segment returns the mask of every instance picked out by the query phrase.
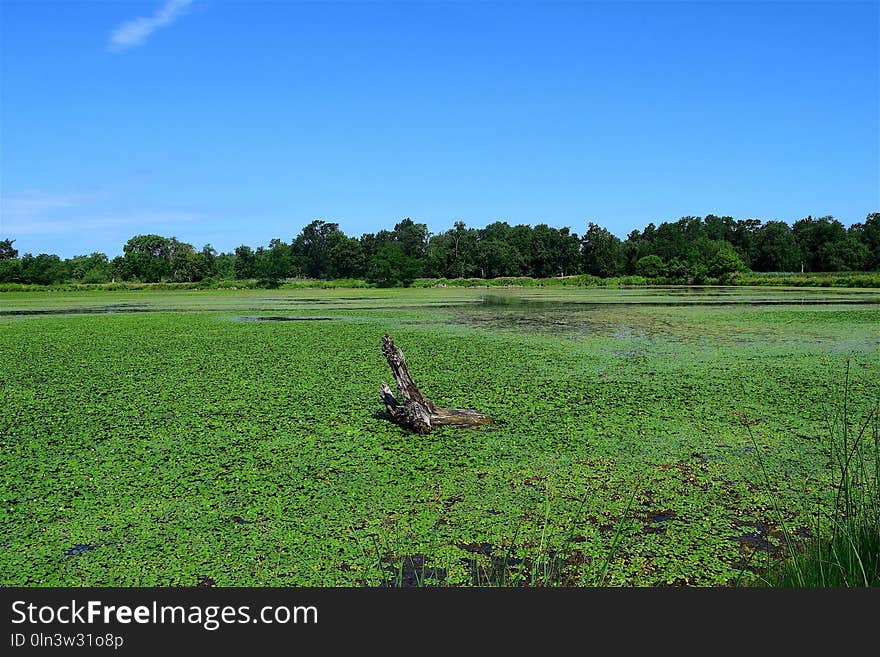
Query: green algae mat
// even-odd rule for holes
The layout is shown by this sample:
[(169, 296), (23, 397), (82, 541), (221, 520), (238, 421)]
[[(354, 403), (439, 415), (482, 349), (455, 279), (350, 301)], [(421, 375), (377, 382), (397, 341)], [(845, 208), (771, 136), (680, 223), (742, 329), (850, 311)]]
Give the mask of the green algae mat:
[[(880, 291), (844, 289), (437, 289), (411, 290), (229, 290), (175, 292), (0, 293), (0, 584), (10, 586), (215, 586), (733, 585), (759, 582), (762, 564), (786, 552), (783, 527), (795, 542), (823, 531), (816, 504), (834, 493), (827, 434), (846, 402), (847, 419), (856, 427), (877, 406), (880, 387)], [(445, 427), (423, 436), (406, 433), (386, 418), (378, 393), (380, 382), (394, 383), (380, 346), (386, 331), (401, 348), (420, 389), (438, 405), (478, 409), (497, 419), (495, 425), (468, 429)]]

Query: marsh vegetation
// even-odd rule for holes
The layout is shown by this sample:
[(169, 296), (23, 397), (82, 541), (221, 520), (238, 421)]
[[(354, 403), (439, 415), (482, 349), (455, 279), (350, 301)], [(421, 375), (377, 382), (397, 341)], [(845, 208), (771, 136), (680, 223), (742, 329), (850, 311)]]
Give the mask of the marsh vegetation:
[[(841, 451), (829, 445), (829, 418), (848, 455), (861, 435), (860, 481), (871, 481), (869, 438), (876, 441), (876, 409), (880, 376), (880, 296), (872, 290), (788, 290), (739, 288), (484, 290), (448, 287), (443, 289), (136, 291), (3, 294), (0, 315), (0, 448), (3, 454), (0, 577), (4, 585), (278, 585), (747, 585), (768, 580), (767, 567), (820, 538), (832, 540), (842, 517), (816, 510), (834, 508), (841, 482)], [(420, 389), (442, 406), (480, 409), (496, 423), (476, 428), (439, 427), (426, 436), (406, 432), (386, 418), (376, 390), (389, 368), (379, 348), (386, 330), (404, 350)]]

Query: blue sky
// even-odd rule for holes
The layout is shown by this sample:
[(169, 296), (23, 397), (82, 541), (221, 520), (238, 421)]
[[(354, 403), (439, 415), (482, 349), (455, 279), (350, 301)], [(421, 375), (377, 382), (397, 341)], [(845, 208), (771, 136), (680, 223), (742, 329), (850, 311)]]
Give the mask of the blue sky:
[(222, 250), (292, 238), (313, 218), (337, 222), (351, 236), (391, 227), (404, 216), (427, 223), (432, 232), (444, 231), (459, 219), (478, 227), (494, 221), (569, 226), (580, 234), (591, 220), (622, 236), (649, 223), (708, 213), (788, 221), (830, 214), (849, 225), (880, 209), (878, 63), (879, 2), (614, 2), (346, 2), (233, 2), (222, 0), (115, 2), (2, 1), (0, 238), (14, 237), (20, 251), (57, 253), (65, 257), (99, 250), (116, 256), (131, 235), (154, 232)]

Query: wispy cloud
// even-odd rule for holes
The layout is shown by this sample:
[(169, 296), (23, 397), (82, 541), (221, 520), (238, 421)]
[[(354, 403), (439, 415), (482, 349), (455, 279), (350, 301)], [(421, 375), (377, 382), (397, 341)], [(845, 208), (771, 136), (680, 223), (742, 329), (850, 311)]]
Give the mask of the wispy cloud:
[(2, 231), (3, 235), (56, 235), (96, 231), (117, 227), (131, 227), (143, 232), (165, 228), (172, 228), (182, 223), (196, 222), (204, 217), (200, 214), (191, 212), (158, 210), (160, 211), (138, 211), (108, 215), (72, 217), (61, 219), (38, 217), (19, 218), (3, 222)]
[(15, 237), (21, 235), (68, 235), (87, 231), (98, 232), (121, 227), (130, 227), (145, 232), (170, 228), (182, 223), (197, 222), (205, 217), (201, 213), (174, 209), (113, 209), (96, 207), (94, 202), (98, 197), (91, 195), (69, 195), (32, 192), (26, 194), (0, 197), (0, 234), (4, 237)]
[(14, 217), (20, 218), (29, 217), (76, 206), (91, 197), (79, 195), (48, 194), (36, 192), (27, 192), (16, 196), (7, 196), (0, 199), (0, 222), (5, 218)]
[(156, 30), (173, 24), (184, 12), (194, 0), (165, 0), (161, 7), (151, 17), (141, 17), (122, 23), (111, 32), (108, 48), (113, 51), (122, 51), (143, 44)]

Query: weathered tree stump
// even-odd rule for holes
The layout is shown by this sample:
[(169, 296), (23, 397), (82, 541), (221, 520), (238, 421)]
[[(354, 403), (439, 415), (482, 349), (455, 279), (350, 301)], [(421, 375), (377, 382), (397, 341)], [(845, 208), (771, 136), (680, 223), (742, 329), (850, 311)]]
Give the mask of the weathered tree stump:
[(412, 379), (403, 353), (393, 342), (390, 336), (386, 333), (382, 341), (382, 351), (391, 368), (395, 378), (397, 390), (402, 402), (397, 400), (387, 385), (383, 382), (380, 387), (380, 397), (391, 419), (405, 429), (427, 435), (434, 427), (443, 425), (470, 426), (492, 424), (493, 418), (472, 409), (441, 408), (437, 406), (429, 399), (424, 396)]

